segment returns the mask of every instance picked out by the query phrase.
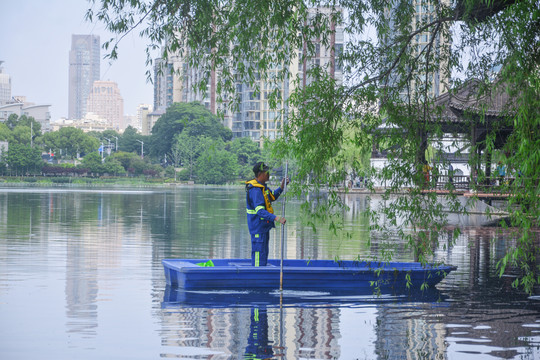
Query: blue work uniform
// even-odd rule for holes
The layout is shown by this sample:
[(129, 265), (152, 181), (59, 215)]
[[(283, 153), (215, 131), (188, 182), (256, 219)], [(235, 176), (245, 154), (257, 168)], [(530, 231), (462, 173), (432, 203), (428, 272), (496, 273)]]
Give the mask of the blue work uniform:
[(246, 200), (247, 218), (248, 226), (251, 237), (252, 248), (251, 257), (253, 266), (266, 266), (268, 257), (269, 247), (269, 233), (271, 229), (275, 227), (274, 221), (276, 217), (271, 206), (271, 202), (277, 199), (282, 192), (282, 188), (278, 188), (272, 192), (266, 185), (261, 184), (256, 180), (246, 181)]

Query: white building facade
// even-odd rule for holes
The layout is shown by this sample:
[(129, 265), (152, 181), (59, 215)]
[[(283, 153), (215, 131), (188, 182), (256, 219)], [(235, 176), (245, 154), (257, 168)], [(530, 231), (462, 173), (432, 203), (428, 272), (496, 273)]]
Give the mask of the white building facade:
[(24, 115), (28, 117), (33, 117), (35, 121), (41, 124), (41, 131), (46, 132), (51, 131), (50, 114), (50, 105), (36, 105), (32, 103), (16, 102), (0, 106), (0, 122), (4, 122), (8, 119), (10, 115), (14, 114), (20, 117)]
[(91, 112), (106, 120), (111, 127), (117, 131), (122, 131), (125, 129), (123, 112), (124, 110), (123, 99), (116, 83), (111, 81), (95, 81), (89, 94), (87, 102), (87, 112)]

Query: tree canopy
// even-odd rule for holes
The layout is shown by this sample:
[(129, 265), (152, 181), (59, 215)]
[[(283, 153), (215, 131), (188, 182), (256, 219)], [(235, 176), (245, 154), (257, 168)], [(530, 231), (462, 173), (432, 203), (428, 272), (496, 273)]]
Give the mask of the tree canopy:
[[(178, 54), (185, 56), (190, 65), (205, 71), (217, 70), (222, 78), (217, 91), (233, 105), (236, 82), (248, 82), (258, 90), (261, 81), (276, 84), (287, 82), (295, 85), (285, 98), (280, 86), (270, 86), (271, 104), (281, 110), (286, 124), (285, 133), (275, 147), (277, 156), (294, 160), (297, 165), (296, 183), (305, 183), (309, 178), (312, 186), (335, 186), (341, 184), (349, 168), (336, 166), (344, 144), (354, 141), (361, 147), (367, 138), (386, 146), (389, 161), (383, 170), (371, 175), (391, 184), (386, 190), (385, 199), (392, 199), (392, 205), (372, 210), (377, 231), (397, 232), (406, 239), (420, 261), (428, 261), (439, 242), (437, 234), (446, 222), (446, 217), (435, 194), (422, 192), (423, 177), (422, 170), (427, 164), (426, 151), (429, 142), (437, 149), (445, 147), (442, 124), (448, 108), (437, 101), (437, 94), (455, 94), (475, 80), (475, 90), (470, 92), (470, 106), (456, 110), (467, 125), (473, 128), (490, 123), (490, 116), (499, 119), (499, 126), (487, 127), (479, 142), (472, 142), (473, 136), (464, 136), (471, 142), (469, 165), (482, 181), (480, 162), (489, 163), (493, 152), (503, 152), (502, 161), (521, 175), (521, 181), (508, 184), (510, 224), (516, 231), (517, 247), (509, 251), (500, 264), (501, 275), (509, 264), (519, 266), (524, 273), (515, 283), (529, 291), (540, 282), (539, 251), (532, 229), (538, 226), (539, 217), (540, 122), (540, 0), (474, 0), (415, 2), (404, 0), (267, 1), (262, 0), (222, 1), (181, 0), (175, 1), (156, 1), (91, 0), (93, 5), (87, 14), (88, 20), (103, 21), (109, 30), (122, 36), (134, 30), (148, 39), (148, 59), (151, 63), (151, 49), (162, 46), (163, 56)], [(337, 60), (324, 65), (312, 61), (322, 46), (332, 46), (336, 26), (343, 26), (346, 38), (342, 49), (332, 48)], [(170, 126), (154, 128), (163, 143), (158, 152), (170, 150), (172, 138), (185, 124), (181, 121), (165, 118), (163, 122), (174, 121)], [(502, 91), (507, 99), (494, 115), (488, 112), (494, 104), (492, 95)], [(503, 149), (497, 144), (498, 130), (512, 128)], [(112, 58), (117, 56), (117, 38), (105, 43)], [(447, 200), (452, 208), (465, 211), (450, 191)], [(340, 83), (331, 75), (337, 65), (343, 70), (344, 78)], [(332, 196), (327, 211), (342, 205), (338, 196)], [(307, 66), (307, 76), (302, 79), (292, 70)], [(200, 88), (204, 90), (209, 77), (201, 80)], [(378, 222), (376, 217), (385, 214), (387, 222)], [(308, 187), (298, 187), (297, 194), (309, 191)], [(403, 195), (403, 187), (412, 189)]]
[(232, 139), (232, 133), (230, 129), (224, 127), (216, 116), (199, 103), (194, 102), (192, 103), (173, 103), (166, 111), (166, 113), (157, 120), (152, 129), (152, 154), (158, 157), (162, 157), (170, 152), (174, 142), (174, 137), (186, 130), (187, 135), (195, 137), (204, 135), (214, 139), (220, 138), (225, 141)]
[(138, 133), (136, 129), (129, 125), (125, 130), (119, 142), (119, 150), (126, 152), (133, 152), (137, 153), (141, 156), (141, 151), (144, 150), (144, 144), (142, 147), (140, 141), (141, 141), (148, 146), (150, 143), (149, 136), (144, 136)]
[(223, 141), (218, 139), (210, 142), (208, 147), (205, 148), (199, 156), (196, 166), (196, 171), (199, 182), (215, 184), (225, 184), (231, 179), (237, 178), (237, 166), (236, 159), (234, 154), (225, 150)]
[(44, 148), (56, 154), (64, 153), (62, 154), (73, 159), (80, 155), (90, 153), (98, 150), (99, 146), (98, 139), (89, 135), (84, 133), (81, 129), (70, 127), (64, 127), (54, 132), (49, 132), (44, 135), (42, 140)]
[(229, 144), (229, 150), (237, 156), (238, 170), (240, 178), (245, 179), (249, 179), (253, 177), (253, 173), (252, 169), (254, 164), (261, 160), (261, 151), (259, 147), (251, 139), (243, 137), (235, 139)]
[[(176, 133), (172, 139), (173, 143), (169, 153), (152, 156), (154, 143), (160, 145), (159, 136), (142, 136), (134, 127), (129, 127), (121, 134), (113, 130), (85, 132), (75, 127), (63, 127), (40, 136), (40, 128), (31, 117), (12, 115), (7, 123), (0, 123), (0, 141), (5, 142), (0, 159), (0, 174), (11, 176), (43, 175), (47, 177), (74, 176), (119, 176), (174, 177), (176, 181), (179, 168), (184, 167), (180, 177), (182, 181), (191, 180), (207, 184), (223, 183), (237, 181), (240, 175), (237, 161), (244, 165), (245, 159), (235, 154), (251, 152), (260, 154), (258, 147), (250, 138), (235, 142), (231, 149), (231, 130), (223, 126), (217, 117), (213, 115), (200, 104), (176, 104), (169, 113), (169, 117), (160, 123), (166, 133)], [(182, 130), (175, 131), (174, 119), (182, 121)], [(202, 164), (203, 162), (214, 170), (208, 172)], [(171, 113), (181, 114), (177, 119)], [(214, 169), (223, 169), (220, 173)]]
[(16, 143), (9, 145), (6, 158), (6, 163), (9, 167), (9, 170), (16, 175), (25, 175), (40, 170), (43, 165), (41, 155), (39, 150), (35, 148), (31, 148), (29, 144), (28, 145)]

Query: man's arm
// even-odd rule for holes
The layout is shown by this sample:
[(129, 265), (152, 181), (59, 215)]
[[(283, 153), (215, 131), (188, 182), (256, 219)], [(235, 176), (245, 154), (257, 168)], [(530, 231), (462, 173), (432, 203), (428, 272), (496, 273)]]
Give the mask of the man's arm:
[[(282, 179), (281, 184), (279, 188), (275, 189), (273, 193), (276, 199), (277, 200), (283, 191), (283, 190), (285, 186), (285, 179)], [(287, 184), (289, 184), (290, 180), (291, 179), (287, 178)]]

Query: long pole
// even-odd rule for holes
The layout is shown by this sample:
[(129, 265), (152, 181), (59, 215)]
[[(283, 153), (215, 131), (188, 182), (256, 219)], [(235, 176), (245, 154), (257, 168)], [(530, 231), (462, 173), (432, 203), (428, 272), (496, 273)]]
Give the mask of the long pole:
[[(281, 252), (280, 275), (280, 308), (282, 304), (283, 288), (283, 269), (284, 249), (285, 227), (283, 223), (281, 226)], [(289, 89), (289, 81), (288, 77), (289, 71), (286, 71), (284, 81), (284, 104), (283, 102), (285, 112), (283, 120), (283, 129), (288, 121), (288, 111)], [(288, 168), (288, 161), (286, 161), (285, 168), (285, 178), (283, 192), (285, 197), (284, 197), (282, 205), (282, 216), (285, 217), (286, 193), (287, 188)], [(290, 66), (290, 60), (287, 61), (287, 66)]]
[[(284, 248), (285, 229), (285, 225), (281, 224), (281, 251), (280, 274), (280, 292), (284, 291), (283, 290), (283, 270)], [(286, 194), (287, 186), (288, 166), (288, 162), (286, 162), (284, 180), (285, 178), (283, 192), (285, 197), (284, 198), (282, 204), (282, 212), (280, 216), (285, 217)]]

